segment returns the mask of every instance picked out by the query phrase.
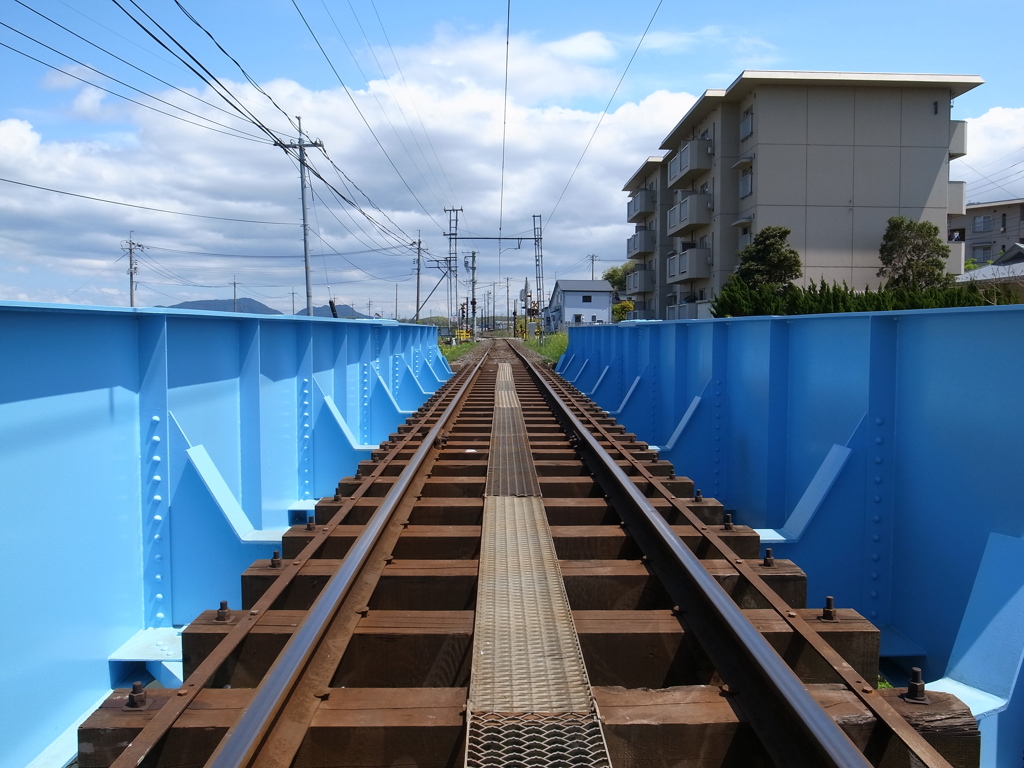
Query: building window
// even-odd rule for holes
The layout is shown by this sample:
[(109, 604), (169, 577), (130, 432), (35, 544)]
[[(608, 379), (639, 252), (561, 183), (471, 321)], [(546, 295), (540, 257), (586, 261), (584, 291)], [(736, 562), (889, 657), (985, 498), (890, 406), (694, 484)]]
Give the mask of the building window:
[(699, 190), (700, 194), (710, 194), (710, 183), (706, 181), (701, 184)]
[(592, 296), (590, 295), (583, 295), (582, 298), (582, 302), (585, 303), (591, 303), (592, 301)]
[(703, 140), (710, 140), (710, 129), (705, 129), (700, 135), (700, 139)]
[(978, 233), (981, 232), (990, 232), (993, 228), (993, 215), (982, 215), (980, 216), (974, 216), (972, 223), (972, 232)]
[(1000, 232), (1006, 232), (1007, 220), (1007, 213), (1002, 213), (1001, 216), (1001, 227)]
[(739, 194), (740, 198), (744, 198), (750, 196), (753, 190), (752, 184), (753, 178), (752, 167), (747, 167), (742, 170), (739, 185)]
[(667, 272), (670, 277), (676, 275), (676, 264), (677, 256), (670, 256), (667, 260)]
[(972, 248), (971, 258), (979, 264), (982, 264), (991, 261), (992, 253), (992, 249), (990, 245), (978, 246)]
[(753, 132), (753, 108), (749, 108), (743, 112), (743, 113), (740, 125), (740, 140), (748, 138)]

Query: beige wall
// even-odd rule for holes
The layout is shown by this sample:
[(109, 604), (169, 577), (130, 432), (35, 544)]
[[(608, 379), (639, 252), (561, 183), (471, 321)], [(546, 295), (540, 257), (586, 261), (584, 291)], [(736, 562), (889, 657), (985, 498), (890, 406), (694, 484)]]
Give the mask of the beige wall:
[[(652, 223), (661, 233), (659, 254), (646, 260), (658, 273), (659, 317), (665, 317), (665, 298), (705, 290), (710, 298), (721, 289), (738, 264), (739, 229), (732, 224), (750, 218), (752, 234), (771, 224), (790, 228), (790, 244), (801, 254), (806, 281), (835, 280), (857, 288), (878, 286), (878, 250), (889, 218), (897, 215), (934, 222), (942, 231), (946, 230), (949, 195), (950, 91), (943, 87), (853, 86), (838, 84), (765, 84), (761, 82), (736, 91), (735, 98), (710, 97), (685, 119), (688, 127), (672, 134), (674, 143), (659, 170), (666, 179), (670, 157), (685, 143), (708, 131), (715, 147), (710, 171), (687, 182), (685, 190), (668, 190), (664, 185)], [(667, 286), (665, 279), (667, 254), (685, 241), (699, 242), (703, 235), (714, 252), (710, 278)], [(683, 239), (665, 236), (667, 210), (707, 182), (715, 200), (711, 224), (688, 232)], [(739, 199), (741, 171), (732, 167), (742, 158), (753, 158), (753, 193)], [(742, 141), (739, 136), (741, 117), (747, 108), (753, 109), (753, 134)]]

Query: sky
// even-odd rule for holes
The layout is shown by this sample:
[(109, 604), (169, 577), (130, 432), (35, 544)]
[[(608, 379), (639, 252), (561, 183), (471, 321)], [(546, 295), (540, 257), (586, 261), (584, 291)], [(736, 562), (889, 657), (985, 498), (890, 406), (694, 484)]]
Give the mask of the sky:
[(971, 19), (1016, 19), (1018, 3), (985, 1), (970, 8), (950, 2), (766, 3), (606, 2), (324, 0), (18, 0), (3, 0), (0, 20), (0, 300), (129, 306), (128, 241), (139, 244), (136, 306), (169, 305), (188, 300), (249, 296), (286, 313), (305, 306), (299, 162), (272, 142), (296, 143), (298, 115), (310, 147), (310, 263), (314, 306), (336, 301), (391, 318), (415, 313), (417, 240), (422, 244), (421, 298), (424, 314), (445, 314), (448, 301), (437, 260), (448, 256), (449, 208), (459, 208), (458, 235), (505, 239), (458, 240), (460, 298), (467, 293), (465, 259), (476, 250), (478, 312), (483, 313), (488, 291), (504, 313), (506, 288), (514, 299), (526, 279), (535, 284), (535, 246), (533, 217), (540, 215), (546, 293), (558, 279), (584, 279), (624, 262), (628, 225), (622, 186), (705, 89), (726, 87), (745, 69), (973, 74), (987, 82), (954, 102), (953, 119), (969, 120), (967, 156), (951, 164), (951, 178), (965, 180), (970, 202), (1024, 198), (1024, 89), (1006, 45), (971, 38)]

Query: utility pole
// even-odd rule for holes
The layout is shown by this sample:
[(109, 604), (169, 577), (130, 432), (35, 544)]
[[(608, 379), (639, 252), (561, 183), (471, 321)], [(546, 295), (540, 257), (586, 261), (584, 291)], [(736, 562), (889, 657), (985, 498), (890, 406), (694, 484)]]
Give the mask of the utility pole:
[(295, 300), (296, 292), (293, 287), (291, 291), (292, 307), (292, 314), (294, 317), (295, 313)]
[(471, 326), (473, 337), (475, 340), (477, 336), (477, 322), (476, 277), (476, 264), (477, 252), (472, 250), (470, 262), (467, 265), (471, 272), (471, 317), (472, 319)]
[(132, 240), (133, 235), (133, 231), (130, 231), (130, 238), (126, 241), (122, 241), (122, 250), (126, 251), (129, 257), (129, 268), (127, 272), (130, 282), (130, 307), (135, 307), (135, 291), (137, 283), (136, 280), (138, 272), (138, 262), (135, 255), (135, 249), (143, 250), (143, 245), (136, 243)]
[(415, 322), (419, 324), (420, 318), (420, 283), (422, 259), (422, 243), (420, 237), (420, 233), (418, 230), (418, 238), (416, 242), (417, 251), (416, 272), (416, 297)]
[(397, 322), (398, 318), (398, 284), (396, 281), (395, 288), (395, 311), (394, 318)]
[(510, 299), (510, 277), (506, 276), (506, 326), (511, 322)]
[(595, 280), (594, 273), (594, 268), (595, 262), (600, 259), (596, 254), (589, 254), (588, 257), (591, 263), (591, 280)]
[(299, 137), (297, 142), (284, 143), (279, 141), (275, 144), (283, 149), (298, 149), (299, 154), (303, 236), (306, 297), (306, 316), (313, 316), (312, 299), (312, 290), (308, 232), (308, 220), (306, 195), (307, 183), (307, 171), (305, 151), (306, 147), (323, 148), (323, 141), (308, 142), (304, 141), (301, 125), (301, 117), (297, 116)]

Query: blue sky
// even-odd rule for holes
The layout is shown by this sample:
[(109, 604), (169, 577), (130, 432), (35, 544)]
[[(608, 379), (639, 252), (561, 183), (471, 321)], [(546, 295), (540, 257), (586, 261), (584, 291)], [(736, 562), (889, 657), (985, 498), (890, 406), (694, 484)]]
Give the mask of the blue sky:
[[(415, 288), (408, 242), (420, 233), (432, 256), (447, 254), (444, 207), (463, 206), (462, 231), (505, 235), (529, 231), (534, 213), (544, 215), (546, 279), (589, 277), (588, 253), (599, 254), (598, 271), (623, 261), (625, 235), (623, 183), (704, 89), (727, 86), (744, 68), (981, 74), (987, 83), (955, 101), (954, 118), (971, 120), (967, 158), (953, 164), (952, 177), (966, 180), (971, 201), (1024, 197), (1024, 89), (1002, 43), (981, 44), (969, 26), (985, 19), (985, 31), (1014, 23), (1019, 5), (994, 1), (965, 8), (962, 3), (762, 4), (696, 4), (665, 0), (571, 184), (565, 186), (658, 3), (571, 3), (512, 2), (504, 181), (501, 173), (506, 3), (296, 0), (338, 73), (333, 71), (290, 0), (180, 1), (284, 111), (279, 112), (172, 2), (137, 2), (272, 130), (294, 137), (285, 115), (302, 115), (309, 136), (321, 138), (343, 178), (321, 154), (313, 159), (324, 176), (377, 223), (337, 199), (322, 182), (314, 181), (314, 303), (324, 304), (329, 291), (342, 302), (393, 310), (397, 284), (400, 315), (411, 315)], [(139, 303), (150, 306), (197, 298), (230, 298), (235, 280), (241, 293), (290, 312), (291, 289), (302, 291), (297, 170), (279, 149), (198, 127), (123, 101), (0, 47), (0, 178), (194, 215), (288, 223), (249, 224), (141, 211), (0, 183), (0, 299), (126, 305), (128, 292), (121, 243), (128, 235), (147, 246), (140, 268)], [(7, 0), (0, 18), (0, 42), (159, 109), (176, 111), (81, 67), (21, 36), (19, 31), (142, 91), (197, 113), (180, 118), (258, 133), (253, 127), (218, 110), (225, 107), (194, 74), (160, 48), (110, 0)], [(532, 243), (500, 254), (493, 243), (480, 243), (479, 278), (495, 294), (508, 277), (516, 285), (533, 272)], [(26, 6), (208, 104), (181, 94), (52, 25)], [(437, 270), (426, 270), (423, 294), (436, 282)], [(130, 0), (120, 3), (142, 18)]]

